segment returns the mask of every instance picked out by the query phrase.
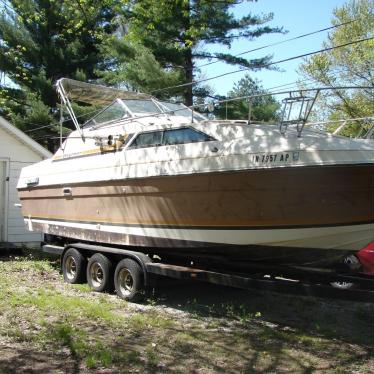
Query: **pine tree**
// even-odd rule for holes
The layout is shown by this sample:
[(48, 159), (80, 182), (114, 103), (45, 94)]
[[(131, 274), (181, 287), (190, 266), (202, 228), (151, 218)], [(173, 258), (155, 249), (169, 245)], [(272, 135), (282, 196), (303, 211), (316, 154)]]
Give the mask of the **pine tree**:
[[(125, 20), (122, 25), (125, 35), (121, 43), (118, 39), (113, 43), (109, 43), (108, 51), (113, 51), (109, 55), (113, 61), (118, 63), (113, 70), (119, 70), (117, 78), (119, 82), (126, 74), (126, 69), (132, 66), (134, 60), (131, 55), (126, 54), (126, 48), (141, 44), (151, 52), (160, 66), (168, 72), (174, 72), (173, 79), (181, 83), (193, 81), (198, 72), (194, 62), (203, 59), (217, 59), (227, 63), (255, 69), (269, 61), (270, 57), (266, 56), (255, 60), (248, 60), (225, 53), (216, 53), (204, 51), (204, 45), (219, 44), (230, 47), (233, 41), (240, 37), (250, 40), (269, 33), (282, 32), (280, 28), (272, 28), (264, 24), (272, 19), (272, 14), (257, 16), (249, 14), (237, 20), (231, 11), (232, 7), (239, 2), (235, 0), (161, 0), (156, 2), (152, 0), (135, 0), (130, 2), (123, 15)], [(183, 90), (186, 105), (192, 105), (193, 99), (193, 89), (191, 85)], [(168, 91), (169, 95), (180, 94), (180, 89)], [(121, 48), (124, 53), (123, 59), (116, 59), (121, 53)], [(132, 77), (132, 82), (136, 82), (141, 90), (142, 85)], [(115, 81), (115, 74), (111, 74), (111, 79)], [(121, 67), (125, 74), (121, 76)], [(161, 88), (166, 85), (160, 85), (156, 88)], [(147, 87), (146, 81), (143, 87)]]
[[(224, 103), (218, 107), (215, 114), (220, 118), (225, 119), (248, 119), (249, 114), (252, 121), (258, 121), (269, 122), (278, 120), (280, 106), (279, 102), (270, 95), (265, 96), (260, 96), (251, 98), (249, 103), (247, 99), (230, 101), (226, 104)], [(253, 79), (247, 74), (235, 84), (232, 90), (227, 95), (227, 97), (220, 97), (220, 99), (224, 99), (253, 96), (256, 95), (266, 94), (266, 90), (261, 85), (259, 81)]]
[(3, 7), (0, 17), (0, 68), (12, 83), (0, 86), (0, 114), (11, 119), (17, 126), (26, 131), (42, 128), (29, 134), (40, 141), (42, 137), (49, 139), (56, 132), (57, 128), (47, 126), (57, 122), (57, 96), (53, 86), (56, 80), (62, 77), (69, 77), (84, 80), (96, 79), (95, 69), (102, 60), (99, 48), (106, 35), (110, 35), (113, 30), (111, 21), (115, 15), (115, 1), (84, 0), (68, 1), (52, 0), (9, 0)]

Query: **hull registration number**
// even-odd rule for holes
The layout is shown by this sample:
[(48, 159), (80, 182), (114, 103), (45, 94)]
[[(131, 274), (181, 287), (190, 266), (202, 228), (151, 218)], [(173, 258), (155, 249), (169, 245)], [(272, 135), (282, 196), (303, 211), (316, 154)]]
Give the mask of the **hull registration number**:
[(285, 153), (277, 153), (271, 154), (253, 155), (251, 160), (255, 163), (267, 163), (282, 162), (286, 163), (287, 162), (294, 161), (294, 162), (299, 160), (299, 152), (287, 152)]

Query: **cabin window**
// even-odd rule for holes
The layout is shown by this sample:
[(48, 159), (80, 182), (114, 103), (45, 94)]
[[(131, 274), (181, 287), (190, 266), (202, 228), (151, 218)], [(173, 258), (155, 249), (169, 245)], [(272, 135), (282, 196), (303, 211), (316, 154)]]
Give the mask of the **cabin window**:
[(138, 134), (138, 135), (134, 140), (129, 147), (130, 148), (138, 148), (153, 147), (158, 146), (162, 144), (162, 139), (163, 131), (154, 131), (152, 132), (147, 132)]
[(189, 143), (209, 141), (214, 139), (208, 135), (194, 129), (190, 128), (182, 128), (178, 129), (165, 130), (163, 141), (164, 146), (165, 145), (184, 144)]
[(153, 147), (163, 145), (173, 145), (191, 143), (198, 142), (202, 142), (216, 140), (210, 136), (195, 129), (189, 128), (179, 128), (177, 129), (164, 130), (140, 133), (129, 146), (128, 149), (138, 148)]

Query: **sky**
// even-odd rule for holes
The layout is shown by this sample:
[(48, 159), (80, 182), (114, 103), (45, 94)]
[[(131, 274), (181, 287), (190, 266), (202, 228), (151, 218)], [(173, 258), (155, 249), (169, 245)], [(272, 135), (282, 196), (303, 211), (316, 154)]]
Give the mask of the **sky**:
[[(258, 0), (258, 2), (245, 2), (236, 6), (233, 10), (237, 18), (241, 17), (249, 13), (255, 14), (268, 13), (274, 13), (274, 19), (268, 25), (282, 27), (289, 32), (285, 34), (266, 34), (253, 41), (239, 40), (233, 43), (230, 50), (221, 45), (205, 46), (207, 51), (227, 52), (235, 55), (241, 52), (301, 35), (331, 26), (331, 21), (334, 9), (345, 4), (347, 0)], [(275, 61), (321, 49), (323, 41), (327, 38), (328, 30), (320, 33), (244, 55), (241, 57), (252, 58), (258, 58), (268, 54), (273, 55), (273, 61)], [(281, 72), (265, 70), (256, 73), (250, 72), (251, 77), (259, 79), (264, 87), (268, 89), (277, 86), (293, 82), (300, 78), (297, 70), (302, 58), (277, 65)], [(234, 83), (244, 76), (244, 71), (208, 82), (217, 94), (225, 95), (233, 87)], [(207, 78), (238, 69), (238, 67), (221, 63), (217, 63), (212, 65), (201, 68), (203, 76)], [(202, 60), (197, 65), (207, 62)]]

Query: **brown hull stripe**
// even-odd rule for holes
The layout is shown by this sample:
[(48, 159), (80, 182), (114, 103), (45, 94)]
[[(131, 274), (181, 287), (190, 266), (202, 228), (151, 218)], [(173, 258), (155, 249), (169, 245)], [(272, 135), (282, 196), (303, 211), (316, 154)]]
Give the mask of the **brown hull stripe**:
[(72, 188), (72, 196), (63, 197), (63, 189), (54, 187), (34, 189), (19, 192), (22, 205), (23, 216), (37, 217), (80, 222), (107, 223), (125, 225), (136, 224), (167, 227), (190, 228), (198, 227), (209, 228), (245, 229), (276, 228), (326, 227), (370, 223), (374, 222), (374, 164), (365, 166), (335, 166), (312, 168), (297, 167), (284, 169), (255, 170), (238, 172), (197, 174), (186, 176), (151, 178), (135, 180), (110, 181), (100, 184), (83, 184)]

